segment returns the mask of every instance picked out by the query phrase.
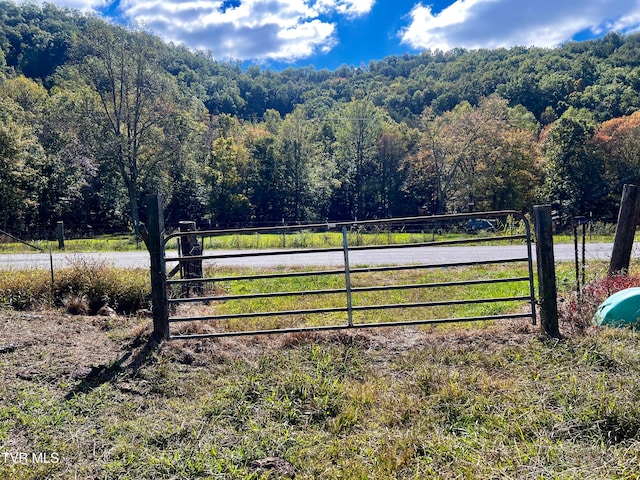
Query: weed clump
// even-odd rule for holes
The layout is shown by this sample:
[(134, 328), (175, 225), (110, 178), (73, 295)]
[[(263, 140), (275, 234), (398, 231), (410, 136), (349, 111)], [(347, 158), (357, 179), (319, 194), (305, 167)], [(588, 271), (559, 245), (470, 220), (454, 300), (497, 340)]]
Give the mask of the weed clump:
[(0, 276), (0, 306), (10, 307), (19, 310), (27, 310), (49, 305), (63, 307), (69, 314), (94, 314), (107, 305), (120, 313), (129, 314), (150, 306), (151, 290), (147, 272), (134, 269), (117, 269), (105, 262), (90, 261), (80, 258), (73, 258), (69, 267), (55, 271), (53, 287), (51, 283), (50, 273), (45, 271), (17, 271)]
[(70, 267), (62, 270), (57, 274), (54, 286), (54, 296), (57, 304), (64, 303), (66, 299), (82, 299), (86, 304), (88, 313), (94, 314), (104, 306), (109, 306), (120, 313), (131, 313), (147, 306), (150, 293), (148, 278), (138, 270), (117, 269), (105, 262), (88, 261), (78, 257), (72, 261)]

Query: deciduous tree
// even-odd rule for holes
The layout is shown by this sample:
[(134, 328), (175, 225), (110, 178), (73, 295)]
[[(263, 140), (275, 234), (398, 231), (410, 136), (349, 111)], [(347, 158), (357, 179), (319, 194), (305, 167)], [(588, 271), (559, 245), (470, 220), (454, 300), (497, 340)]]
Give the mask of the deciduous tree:
[(545, 160), (545, 172), (541, 192), (543, 200), (558, 204), (562, 216), (566, 219), (577, 214), (587, 214), (592, 211), (598, 212), (603, 207), (602, 203), (608, 194), (608, 190), (604, 176), (604, 165), (595, 152), (591, 140), (595, 130), (595, 124), (588, 112), (569, 109), (562, 117), (551, 125), (545, 133), (542, 142), (542, 149)]
[(209, 189), (209, 209), (212, 223), (222, 226), (234, 225), (250, 219), (251, 207), (247, 190), (247, 184), (249, 165), (249, 160), (247, 152), (243, 145), (230, 135), (221, 135), (213, 141), (205, 169), (205, 176)]
[(535, 126), (530, 125), (531, 119), (519, 109), (510, 109), (505, 100), (497, 96), (492, 96), (481, 101), (477, 108), (463, 101), (451, 111), (437, 117), (431, 109), (426, 109), (423, 115), (422, 141), (418, 152), (409, 165), (409, 183), (415, 189), (423, 189), (432, 193), (432, 200), (424, 205), (434, 213), (444, 213), (448, 211), (464, 211), (469, 209), (520, 208), (527, 204), (534, 189), (539, 167), (539, 159), (535, 145)]
[(46, 159), (44, 152), (33, 129), (21, 116), (22, 108), (9, 98), (0, 95), (0, 216), (1, 228), (6, 231), (11, 225), (13, 232), (22, 231), (35, 220), (38, 204), (38, 199), (42, 186), (42, 178), (38, 174), (40, 166)]
[(337, 165), (341, 187), (340, 192), (344, 208), (342, 215), (352, 218), (366, 218), (374, 214), (365, 203), (365, 190), (372, 171), (371, 163), (375, 161), (379, 139), (382, 132), (382, 115), (380, 110), (369, 100), (365, 98), (357, 98), (338, 110), (335, 114), (337, 119), (335, 128)]
[(631, 115), (612, 119), (601, 124), (596, 131), (593, 139), (599, 154), (606, 168), (605, 173), (611, 189), (620, 194), (623, 184), (640, 184), (640, 112), (636, 112)]
[(135, 234), (139, 236), (140, 202), (143, 190), (157, 191), (157, 184), (163, 180), (163, 166), (174, 157), (176, 144), (166, 137), (177, 109), (177, 91), (175, 83), (160, 67), (158, 41), (144, 32), (129, 32), (121, 28), (110, 27), (99, 21), (93, 21), (76, 52), (78, 67), (85, 81), (99, 98), (98, 111), (90, 112), (95, 121), (96, 134), (100, 136), (98, 159), (111, 165), (119, 175), (127, 191), (131, 218)]

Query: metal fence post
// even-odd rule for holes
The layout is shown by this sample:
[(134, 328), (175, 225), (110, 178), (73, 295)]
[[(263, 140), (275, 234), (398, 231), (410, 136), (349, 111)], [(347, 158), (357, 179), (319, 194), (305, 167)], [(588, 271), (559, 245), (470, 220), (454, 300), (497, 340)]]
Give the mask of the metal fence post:
[(349, 251), (348, 239), (347, 234), (347, 230), (345, 226), (342, 227), (343, 247), (344, 262), (345, 274), (345, 287), (346, 291), (347, 311), (347, 316), (348, 326), (351, 327), (353, 326), (353, 307), (352, 300), (351, 283), (350, 274)]
[(164, 246), (163, 244), (164, 236), (163, 203), (161, 195), (146, 195), (147, 210), (148, 232), (147, 246), (150, 256), (150, 269), (152, 293), (152, 310), (154, 327), (153, 330), (153, 336), (157, 341), (169, 339), (169, 312), (166, 282), (166, 266), (164, 256)]
[(551, 205), (533, 206), (536, 240), (536, 250), (538, 281), (539, 285), (541, 330), (545, 334), (555, 338), (561, 337), (558, 326), (557, 292), (553, 246), (553, 238), (551, 209)]

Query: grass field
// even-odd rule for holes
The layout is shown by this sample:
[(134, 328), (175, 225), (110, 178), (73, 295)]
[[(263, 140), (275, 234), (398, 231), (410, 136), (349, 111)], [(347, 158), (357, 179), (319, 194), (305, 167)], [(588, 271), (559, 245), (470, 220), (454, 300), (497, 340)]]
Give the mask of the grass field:
[[(463, 318), (531, 311), (530, 304), (521, 300), (505, 300), (497, 302), (484, 302), (488, 298), (504, 299), (529, 296), (529, 284), (525, 281), (470, 285), (445, 285), (452, 281), (498, 280), (517, 277), (527, 278), (527, 264), (489, 265), (459, 268), (442, 268), (395, 271), (351, 272), (351, 284), (352, 322), (358, 324), (422, 321), (433, 321), (451, 318)], [(241, 296), (277, 292), (298, 292), (297, 294), (265, 298), (240, 298), (204, 304), (183, 304), (170, 315), (173, 317), (232, 315), (254, 313), (256, 318), (228, 319), (207, 323), (203, 333), (211, 326), (215, 331), (258, 330), (316, 327), (347, 324), (345, 274), (322, 274), (315, 276), (249, 279), (215, 282), (216, 294)], [(238, 274), (256, 274), (273, 273), (268, 270), (236, 269), (217, 269), (215, 277), (229, 279)], [(268, 316), (259, 313), (295, 311), (305, 312), (286, 315)], [(344, 311), (311, 313), (310, 309), (324, 309), (328, 308), (340, 309)], [(295, 269), (295, 273), (312, 273), (314, 269), (308, 268)], [(182, 296), (179, 286), (173, 290), (176, 296)], [(422, 288), (404, 288), (412, 285), (428, 285)], [(327, 294), (313, 295), (319, 291), (332, 291)], [(172, 327), (172, 331), (181, 333), (179, 328)], [(357, 291), (368, 288), (376, 289), (371, 291)], [(402, 309), (399, 305), (412, 305)], [(193, 325), (186, 330), (195, 331)], [(319, 267), (320, 273), (327, 270)], [(457, 302), (470, 302), (453, 305)]]
[(479, 330), (468, 327), (376, 330), (337, 334), (314, 334), (168, 343), (155, 352), (147, 349), (148, 319), (70, 316), (56, 312), (14, 312), (5, 310), (0, 313), (2, 337), (0, 403), (0, 477), (16, 479), (61, 478), (221, 478), (355, 478), (626, 478), (640, 478), (640, 337), (631, 330), (590, 330), (576, 333), (563, 324), (564, 341), (544, 339), (526, 322), (492, 325)]
[[(153, 350), (149, 343), (151, 321), (143, 313), (128, 315), (69, 315), (61, 309), (0, 310), (0, 478), (21, 479), (127, 478), (132, 479), (263, 479), (267, 478), (334, 479), (512, 478), (517, 479), (640, 479), (640, 337), (637, 331), (592, 328), (587, 321), (596, 299), (583, 296), (580, 304), (567, 289), (562, 303), (561, 341), (545, 338), (527, 321), (334, 332), (168, 342)], [(97, 265), (88, 277), (69, 271), (65, 285), (89, 284), (107, 288), (111, 271)], [(140, 287), (129, 271), (125, 297)], [(561, 286), (565, 270), (569, 287), (570, 266), (559, 273)], [(607, 285), (597, 290), (599, 295), (611, 288)]]
[[(342, 233), (336, 232), (313, 233), (302, 230), (284, 234), (252, 233), (206, 237), (202, 243), (205, 249), (257, 249), (280, 248), (318, 248), (342, 246)], [(417, 243), (455, 239), (464, 236), (458, 233), (438, 233), (431, 231), (409, 233), (405, 232), (388, 232), (366, 233), (351, 231), (348, 238), (350, 245)], [(99, 236), (91, 238), (65, 240), (65, 251), (69, 253), (82, 252), (129, 251), (146, 248), (143, 242), (136, 242), (132, 235), (121, 234)], [(29, 245), (4, 238), (5, 241), (0, 241), (0, 254), (34, 252), (38, 249), (45, 251), (58, 251), (58, 241), (28, 240)], [(589, 242), (612, 242), (614, 232), (610, 226), (601, 225), (587, 232), (585, 240)], [(573, 243), (574, 237), (570, 234), (555, 235), (556, 243)], [(524, 233), (519, 230), (511, 230), (507, 228), (497, 234), (511, 234)], [(168, 244), (169, 249), (177, 249), (177, 242), (173, 241)], [(581, 229), (578, 233), (581, 241)]]

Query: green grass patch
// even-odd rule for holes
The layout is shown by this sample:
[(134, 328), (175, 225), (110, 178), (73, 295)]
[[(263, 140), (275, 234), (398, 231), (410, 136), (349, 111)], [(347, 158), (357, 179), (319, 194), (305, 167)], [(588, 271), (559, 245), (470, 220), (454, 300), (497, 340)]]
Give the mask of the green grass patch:
[[(0, 385), (0, 478), (32, 479), (101, 478), (180, 478), (261, 479), (265, 478), (332, 479), (498, 478), (617, 479), (640, 478), (640, 334), (630, 329), (598, 329), (580, 324), (579, 313), (563, 313), (560, 326), (564, 340), (545, 339), (527, 320), (448, 325), (444, 327), (368, 329), (348, 332), (290, 334), (285, 336), (167, 342), (154, 352), (147, 348), (150, 326), (133, 316), (106, 323), (86, 316), (65, 316), (55, 311), (26, 313), (5, 309), (0, 310), (0, 370), (7, 380)], [(57, 276), (56, 299), (75, 294), (97, 299), (147, 298), (148, 271), (119, 271), (104, 264), (77, 264)], [(456, 269), (356, 274), (354, 286), (441, 282), (489, 276), (497, 279), (521, 274), (511, 267)], [(525, 282), (521, 292), (508, 283), (492, 285), (368, 293), (354, 297), (357, 304), (528, 294)], [(288, 291), (345, 287), (340, 275), (218, 283), (211, 292), (237, 294), (273, 289)], [(8, 277), (23, 298), (47, 297), (35, 287), (47, 279), (43, 271), (0, 276), (4, 299)], [(252, 309), (286, 309), (328, 305), (325, 297), (302, 296), (252, 300)], [(584, 312), (593, 305), (595, 296), (629, 284), (622, 281), (593, 284), (582, 292)], [(566, 305), (577, 300), (571, 288), (572, 265), (561, 265), (558, 272)], [(203, 311), (244, 312), (248, 306), (231, 300), (221, 304), (198, 307)], [(486, 313), (475, 306), (455, 306), (435, 313), (451, 317)], [(376, 312), (371, 321), (398, 321), (404, 312)], [(244, 270), (217, 270), (216, 276), (241, 275)], [(522, 305), (504, 305), (500, 311), (513, 311)]]
[[(302, 230), (281, 233), (250, 233), (217, 235), (199, 239), (205, 249), (268, 249), (291, 248), (342, 248), (343, 241), (342, 232), (317, 232)], [(433, 230), (410, 232), (386, 231), (382, 229), (378, 231), (364, 231), (355, 229), (348, 232), (348, 241), (351, 246), (393, 244), (408, 244), (473, 238), (487, 234), (482, 232), (471, 234), (460, 231), (445, 232)], [(117, 235), (104, 235), (91, 238), (65, 240), (65, 251), (69, 253), (84, 252), (131, 251), (145, 249), (144, 242), (136, 242), (133, 235), (121, 234)], [(615, 230), (605, 225), (597, 225), (586, 232), (586, 242), (612, 242)], [(0, 254), (34, 252), (35, 249), (22, 243), (10, 241), (0, 243)], [(58, 251), (58, 241), (30, 240), (28, 242), (43, 251)], [(524, 230), (520, 227), (512, 228), (507, 226), (497, 232), (488, 233), (493, 236), (523, 234)], [(556, 243), (574, 243), (574, 237), (570, 233), (553, 236)], [(177, 241), (171, 241), (168, 245), (168, 249), (177, 249)], [(580, 241), (583, 231), (579, 230)]]
[[(527, 311), (527, 300), (490, 300), (530, 296), (528, 281), (498, 282), (503, 279), (527, 278), (527, 266), (512, 264), (458, 268), (444, 268), (389, 271), (351, 272), (353, 317), (354, 324), (367, 324), (395, 322), (430, 321), (498, 315)], [(285, 270), (219, 269), (206, 275), (226, 279), (216, 282), (213, 288), (218, 295), (235, 297), (230, 299), (205, 303), (180, 304), (171, 315), (181, 318), (252, 314), (256, 317), (232, 318), (202, 321), (201, 325), (211, 334), (211, 329), (216, 331), (261, 330), (346, 325), (348, 320), (347, 311), (346, 281), (343, 273), (326, 274), (326, 269), (291, 269), (294, 274), (314, 273), (318, 275), (230, 280), (234, 277), (279, 273)], [(479, 280), (491, 280), (497, 283), (447, 285), (451, 282), (471, 282)], [(275, 294), (279, 296), (252, 298), (234, 298), (257, 294)], [(184, 294), (180, 287), (174, 287), (171, 296), (179, 297)], [(285, 313), (275, 316), (259, 315), (263, 313), (305, 311), (301, 313)], [(343, 309), (341, 311), (311, 313), (315, 309)]]
[[(92, 238), (76, 239), (66, 239), (64, 243), (64, 251), (69, 253), (82, 252), (133, 251), (139, 249), (146, 249), (144, 243), (135, 241), (135, 236), (121, 234), (119, 235), (105, 235)], [(5, 242), (0, 242), (0, 254), (21, 253), (28, 253), (35, 252), (36, 248), (46, 252), (50, 250), (54, 252), (60, 251), (58, 241), (34, 240), (27, 241), (31, 246), (18, 242), (13, 241)]]

